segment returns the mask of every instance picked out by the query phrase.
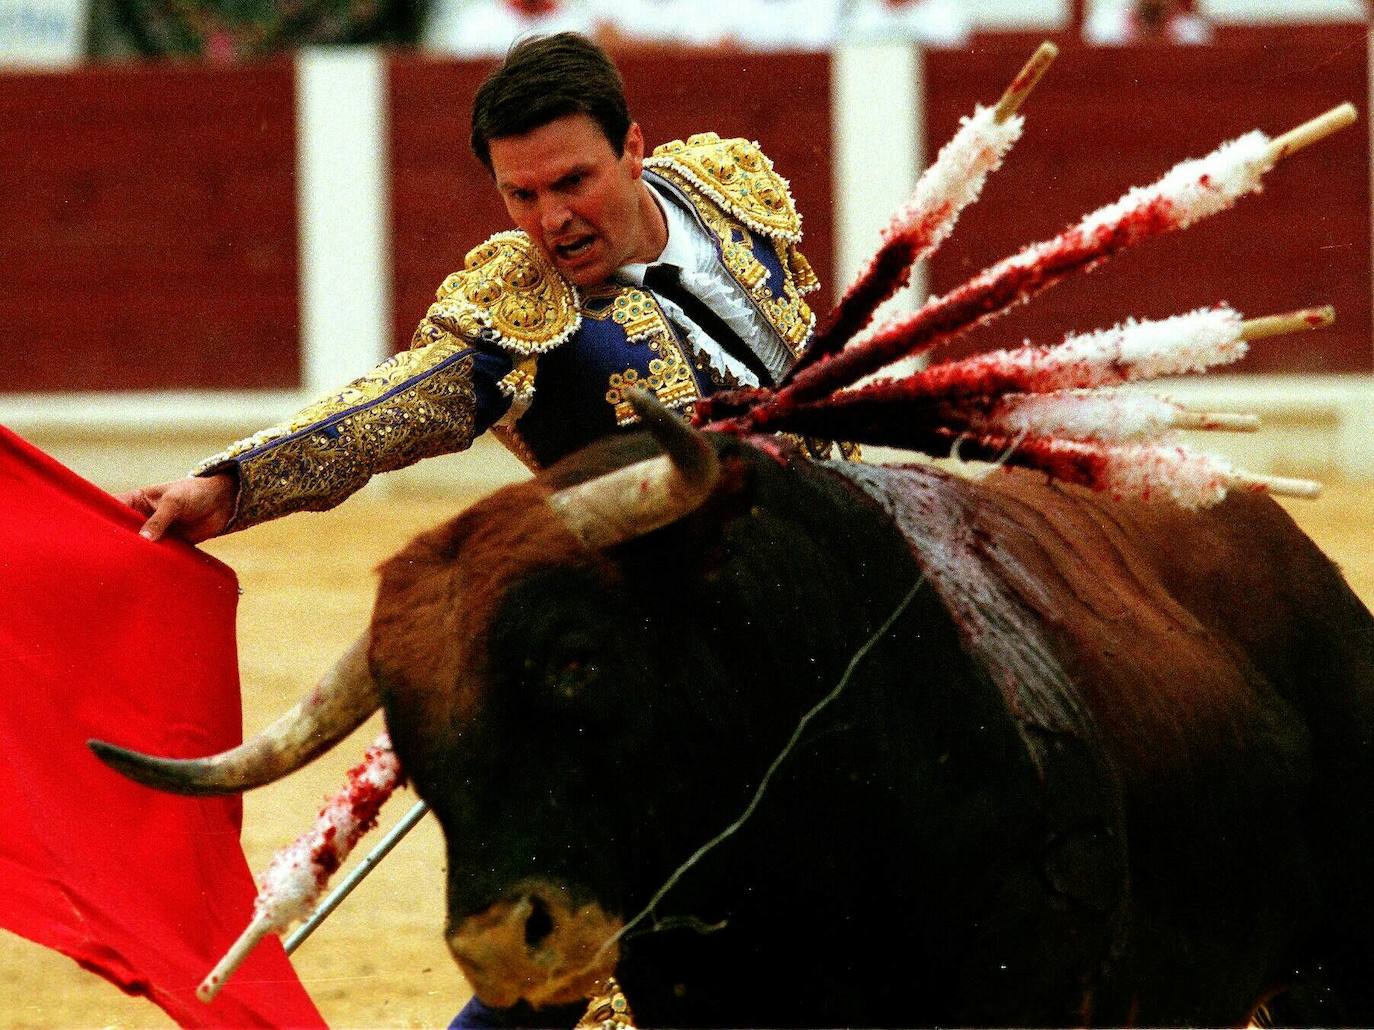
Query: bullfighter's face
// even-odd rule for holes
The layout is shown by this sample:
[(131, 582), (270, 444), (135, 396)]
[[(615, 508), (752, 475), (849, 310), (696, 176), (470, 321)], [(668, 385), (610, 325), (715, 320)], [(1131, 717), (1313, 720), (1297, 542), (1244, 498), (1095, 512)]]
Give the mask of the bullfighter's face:
[(581, 287), (604, 283), (620, 265), (654, 260), (667, 242), (663, 217), (641, 179), (644, 153), (643, 135), (637, 123), (631, 126), (622, 152), (617, 153), (594, 118), (582, 113), (562, 117), (521, 135), (495, 138), (490, 143), (490, 159), (496, 186), (516, 227), (526, 232), (566, 279)]

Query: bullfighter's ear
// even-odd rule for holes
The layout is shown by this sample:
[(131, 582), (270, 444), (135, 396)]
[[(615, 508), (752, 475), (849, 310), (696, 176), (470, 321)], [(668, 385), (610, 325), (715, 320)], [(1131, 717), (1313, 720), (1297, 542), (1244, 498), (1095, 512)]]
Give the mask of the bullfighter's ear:
[(665, 453), (550, 495), (547, 502), (577, 539), (590, 549), (604, 549), (668, 525), (696, 509), (709, 496), (720, 476), (719, 458), (706, 435), (694, 429), (647, 392), (635, 392), (629, 399), (646, 428), (655, 438)]

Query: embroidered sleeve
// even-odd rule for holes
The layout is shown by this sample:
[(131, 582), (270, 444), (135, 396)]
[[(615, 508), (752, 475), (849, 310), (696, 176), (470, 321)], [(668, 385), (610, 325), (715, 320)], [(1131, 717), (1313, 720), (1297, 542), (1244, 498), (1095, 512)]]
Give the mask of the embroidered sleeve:
[(315, 402), (285, 422), (240, 441), (200, 464), (192, 473), (200, 476), (234, 470), (239, 481), (235, 514), (225, 531), (241, 529), (294, 511), (330, 509), (362, 486), (376, 473), (404, 467), (426, 457), (464, 449), (510, 405), (496, 385), (512, 364), (505, 356), (486, 354), (426, 319), (419, 331), (430, 334), (428, 343), (397, 355), (334, 395)]
[(580, 301), (576, 288), (559, 276), (524, 233), (498, 233), (468, 253), (463, 268), (446, 279), (412, 340), (411, 349), (390, 359), (337, 394), (316, 402), (285, 422), (237, 442), (192, 470), (196, 476), (234, 470), (239, 482), (236, 511), (225, 531), (240, 529), (293, 511), (330, 509), (365, 484), (373, 474), (407, 466), (423, 458), (464, 449), (489, 426), (514, 423), (532, 402), (536, 358), (566, 342), (581, 324)]

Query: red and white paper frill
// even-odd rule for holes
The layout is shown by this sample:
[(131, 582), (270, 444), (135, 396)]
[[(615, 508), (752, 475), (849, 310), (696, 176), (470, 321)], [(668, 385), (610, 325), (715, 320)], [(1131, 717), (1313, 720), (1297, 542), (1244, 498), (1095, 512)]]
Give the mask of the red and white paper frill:
[(989, 414), (971, 418), (970, 423), (975, 431), (989, 434), (1000, 433), (1013, 436), (1034, 436), (1111, 443), (1157, 439), (1179, 428), (1191, 428), (1185, 410), (1176, 403), (1154, 395), (1113, 391), (1055, 393), (1039, 395), (1011, 395), (1001, 398)]
[(381, 806), (405, 780), (387, 734), (383, 733), (367, 750), (361, 763), (348, 771), (346, 785), (326, 802), (316, 818), (315, 825), (291, 844), (279, 850), (260, 877), (255, 912), (268, 918), (278, 932), (297, 920), (309, 916), (331, 876), (347, 858), (362, 835), (374, 826)]
[(1007, 153), (1024, 132), (1024, 117), (1015, 114), (999, 122), (994, 109), (978, 105), (973, 115), (963, 117), (955, 134), (941, 149), (936, 159), (921, 175), (911, 197), (899, 207), (882, 233), (884, 241), (911, 237), (920, 241), (919, 258), (933, 252), (952, 232), (962, 211), (980, 197), (988, 175), (1000, 167)]
[(1111, 328), (1067, 336), (1060, 344), (1049, 346), (1028, 345), (938, 364), (901, 379), (880, 379), (858, 390), (839, 392), (835, 397), (900, 395), (910, 398), (1001, 394), (1010, 391), (1034, 393), (1092, 389), (1197, 372), (1240, 360), (1247, 352), (1241, 315), (1224, 304), (1158, 320), (1128, 320)]
[(855, 339), (833, 356), (802, 371), (778, 399), (813, 400), (873, 374), (892, 363), (927, 350), (988, 321), (1074, 273), (1089, 270), (1124, 249), (1151, 238), (1180, 229), (1233, 206), (1240, 197), (1260, 189), (1263, 173), (1272, 167), (1271, 140), (1262, 132), (1254, 131), (1221, 146), (1205, 157), (1183, 161), (1150, 186), (1133, 188), (1116, 201), (1093, 212), (1054, 237), (1029, 246), (990, 267), (948, 293), (931, 299), (913, 314), (890, 321), (862, 339)]
[(1148, 500), (1165, 496), (1183, 508), (1193, 509), (1210, 506), (1223, 500), (1230, 489), (1272, 490), (1277, 486), (1294, 495), (1314, 495), (1319, 486), (1303, 481), (1257, 476), (1237, 468), (1224, 458), (1174, 443), (1109, 443), (1053, 439), (1030, 439), (1017, 443), (1017, 450), (1024, 463), (1062, 479), (1125, 498)]
[(345, 861), (362, 835), (375, 825), (381, 806), (404, 781), (404, 775), (385, 732), (368, 748), (361, 763), (349, 770), (345, 786), (329, 799), (319, 813), (313, 827), (291, 844), (279, 850), (259, 879), (259, 891), (254, 903), (254, 919), (197, 988), (197, 996), (203, 1001), (210, 1001), (258, 943), (270, 933), (282, 933), (292, 922), (310, 915), (330, 877)]
[(979, 198), (988, 176), (1000, 167), (1006, 155), (1024, 131), (1024, 117), (1015, 114), (1000, 120), (994, 108), (977, 106), (973, 115), (962, 118), (959, 129), (920, 176), (912, 194), (896, 211), (880, 234), (883, 241), (819, 328), (809, 346), (813, 357), (836, 350), (869, 322), (877, 308), (909, 282), (911, 266), (933, 254), (953, 231), (962, 211)]

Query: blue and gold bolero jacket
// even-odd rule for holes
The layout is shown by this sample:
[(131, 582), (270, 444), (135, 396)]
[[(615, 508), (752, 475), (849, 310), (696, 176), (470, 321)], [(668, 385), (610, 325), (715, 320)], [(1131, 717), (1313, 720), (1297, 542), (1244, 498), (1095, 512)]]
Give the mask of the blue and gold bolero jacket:
[[(226, 531), (243, 528), (296, 510), (323, 510), (338, 504), (376, 473), (403, 467), (426, 457), (465, 449), (488, 428), (531, 468), (539, 469), (636, 419), (624, 395), (631, 386), (649, 387), (668, 406), (686, 411), (699, 398), (732, 385), (687, 346), (650, 293), (639, 287), (612, 284), (581, 290), (561, 277), (522, 231), (495, 234), (467, 255), (463, 268), (447, 278), (407, 349), (332, 396), (202, 462), (192, 474), (238, 473), (237, 509)], [(801, 355), (815, 319), (803, 297), (820, 285), (800, 250), (801, 224), (787, 185), (757, 145), (708, 133), (660, 146), (645, 163), (645, 176), (685, 197), (715, 242), (725, 269), (738, 281), (795, 357)]]

